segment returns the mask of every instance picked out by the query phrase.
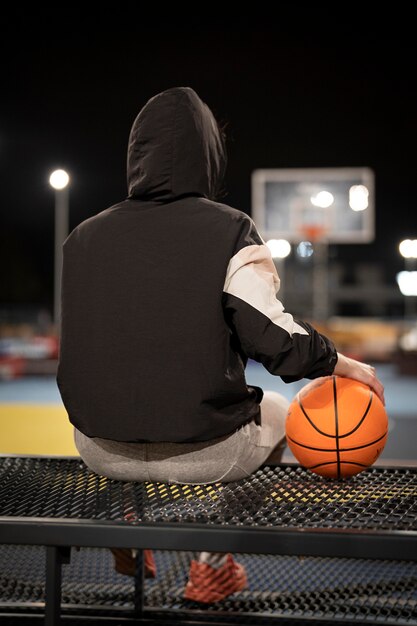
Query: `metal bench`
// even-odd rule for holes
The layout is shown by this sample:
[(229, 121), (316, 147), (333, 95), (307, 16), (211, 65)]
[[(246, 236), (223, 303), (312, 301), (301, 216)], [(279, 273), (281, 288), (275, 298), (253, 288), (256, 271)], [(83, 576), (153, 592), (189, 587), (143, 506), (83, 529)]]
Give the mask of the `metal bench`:
[[(0, 456), (0, 544), (46, 546), (46, 587), (45, 622), (48, 626), (59, 623), (61, 607), (61, 565), (70, 561), (71, 547), (135, 547), (139, 549), (134, 599), (135, 616), (150, 619), (158, 613), (144, 608), (143, 566), (140, 549), (151, 548), (164, 551), (197, 551), (202, 550), (263, 555), (279, 555), (283, 558), (310, 557), (396, 561), (407, 565), (407, 594), (395, 605), (394, 618), (400, 604), (406, 610), (399, 621), (390, 622), (391, 614), (383, 613), (383, 623), (417, 624), (415, 585), (417, 576), (417, 468), (373, 467), (348, 480), (330, 481), (315, 475), (294, 464), (264, 466), (247, 479), (233, 483), (210, 485), (184, 485), (114, 481), (94, 474), (78, 458)], [(216, 624), (228, 618), (218, 611)], [(371, 612), (372, 624), (378, 623), (378, 616)], [(335, 620), (344, 618), (343, 612)], [(308, 619), (315, 617), (309, 611)]]

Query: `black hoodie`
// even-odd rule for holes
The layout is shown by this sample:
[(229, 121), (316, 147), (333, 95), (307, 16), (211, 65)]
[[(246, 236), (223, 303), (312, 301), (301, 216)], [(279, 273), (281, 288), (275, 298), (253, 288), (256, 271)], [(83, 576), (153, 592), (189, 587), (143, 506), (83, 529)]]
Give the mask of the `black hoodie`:
[(232, 432), (241, 425), (259, 417), (263, 389), (246, 385), (245, 370), (248, 357), (261, 362), (271, 374), (281, 376), (286, 382), (332, 374), (338, 357), (332, 343), (306, 323), (293, 320), (276, 297), (280, 282), (269, 250), (260, 236), (252, 219), (241, 211), (213, 201), (222, 183), (226, 159), (222, 139), (211, 111), (190, 88), (170, 88), (147, 102), (134, 122), (130, 136), (128, 154), (128, 199), (78, 224), (63, 244), (61, 343), (57, 383), (71, 423), (88, 436), (124, 441), (158, 441), (185, 442), (210, 440)]

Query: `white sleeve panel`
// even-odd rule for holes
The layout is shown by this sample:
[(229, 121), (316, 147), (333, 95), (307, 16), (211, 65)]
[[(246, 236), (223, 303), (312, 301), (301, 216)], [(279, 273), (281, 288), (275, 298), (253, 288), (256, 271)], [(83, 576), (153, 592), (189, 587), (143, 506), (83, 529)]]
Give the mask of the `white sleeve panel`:
[(285, 312), (282, 303), (275, 297), (281, 284), (269, 249), (267, 245), (250, 245), (243, 248), (232, 257), (229, 263), (223, 290), (225, 292), (239, 298), (259, 311), (270, 319), (272, 323), (287, 331), (291, 338), (294, 333), (308, 335), (307, 330), (295, 322), (291, 314)]

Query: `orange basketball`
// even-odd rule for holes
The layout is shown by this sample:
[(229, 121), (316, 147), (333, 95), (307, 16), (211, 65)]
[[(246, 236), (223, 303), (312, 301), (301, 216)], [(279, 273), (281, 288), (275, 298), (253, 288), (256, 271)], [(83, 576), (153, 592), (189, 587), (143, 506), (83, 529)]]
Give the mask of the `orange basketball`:
[(386, 442), (388, 429), (388, 418), (383, 404), (372, 390), (367, 385), (348, 378), (331, 376), (315, 379), (301, 389), (290, 405), (286, 420), (286, 434), (289, 447), (300, 464), (314, 472), (326, 477), (341, 478), (357, 474), (374, 463), (384, 448)]

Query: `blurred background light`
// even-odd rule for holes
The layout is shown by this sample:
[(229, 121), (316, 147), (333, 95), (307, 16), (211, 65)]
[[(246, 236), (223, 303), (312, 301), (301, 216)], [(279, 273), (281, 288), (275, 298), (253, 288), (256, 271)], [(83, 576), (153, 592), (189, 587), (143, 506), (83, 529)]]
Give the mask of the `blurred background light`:
[(49, 182), (52, 187), (57, 190), (61, 190), (67, 187), (69, 183), (69, 175), (65, 170), (59, 169), (52, 172), (49, 178)]
[(312, 243), (308, 241), (303, 241), (298, 244), (296, 251), (298, 256), (302, 258), (308, 258), (312, 256), (314, 251)]
[(399, 250), (401, 255), (405, 258), (417, 258), (417, 239), (411, 240), (412, 239), (407, 239), (402, 241), (399, 245)]
[(362, 185), (353, 185), (349, 190), (349, 204), (350, 208), (354, 211), (362, 211), (368, 208), (369, 202), (369, 192), (366, 186)]
[(269, 239), (266, 243), (271, 252), (273, 258), (286, 258), (290, 254), (291, 250), (291, 245), (287, 240), (283, 239)]
[(399, 288), (401, 292), (404, 296), (417, 296), (417, 271), (402, 271), (397, 274), (397, 281)]
[(334, 198), (333, 194), (324, 190), (319, 192), (315, 195), (310, 198), (312, 204), (317, 207), (326, 208), (330, 207), (334, 202)]

